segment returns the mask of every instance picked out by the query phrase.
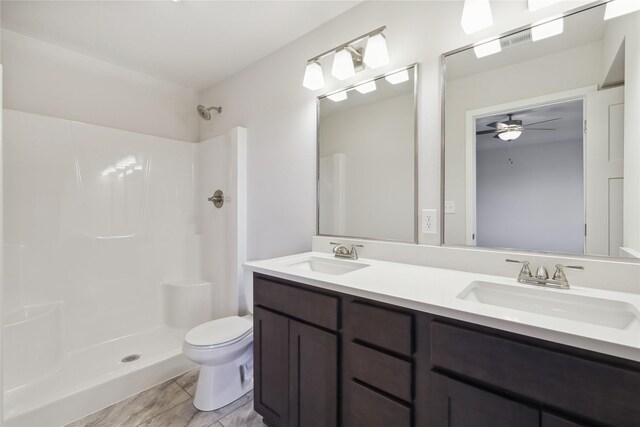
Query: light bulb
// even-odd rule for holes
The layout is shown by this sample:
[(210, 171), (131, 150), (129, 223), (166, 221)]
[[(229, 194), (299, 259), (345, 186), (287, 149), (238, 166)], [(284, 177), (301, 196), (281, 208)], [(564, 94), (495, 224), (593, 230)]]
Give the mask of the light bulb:
[(389, 62), (389, 58), (385, 36), (381, 33), (380, 33), (368, 38), (368, 39), (363, 59), (363, 62), (372, 69), (378, 68), (388, 64)]
[(493, 25), (493, 20), (489, 0), (465, 0), (461, 21), (461, 25), (464, 31), (468, 35), (480, 31)]
[(311, 90), (316, 90), (321, 88), (325, 85), (322, 68), (318, 61), (312, 61), (307, 64), (303, 80), (303, 86)]
[(332, 75), (340, 80), (344, 80), (351, 77), (355, 75), (355, 70), (351, 53), (344, 49), (342, 49), (335, 53), (334, 58), (332, 69)]

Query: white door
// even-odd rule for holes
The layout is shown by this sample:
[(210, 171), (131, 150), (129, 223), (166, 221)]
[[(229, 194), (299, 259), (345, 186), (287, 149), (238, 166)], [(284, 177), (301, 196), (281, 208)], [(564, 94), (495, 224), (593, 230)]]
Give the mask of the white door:
[(586, 229), (585, 254), (619, 256), (619, 249), (622, 245), (623, 183), (623, 153), (624, 137), (623, 133), (624, 103), (624, 87), (618, 87), (588, 94), (586, 107), (585, 180), (585, 203)]

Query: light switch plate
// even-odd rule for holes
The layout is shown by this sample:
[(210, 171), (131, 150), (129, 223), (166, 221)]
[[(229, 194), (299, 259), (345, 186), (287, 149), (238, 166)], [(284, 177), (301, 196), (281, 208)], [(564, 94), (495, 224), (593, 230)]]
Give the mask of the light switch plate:
[(445, 201), (444, 206), (445, 214), (454, 214), (455, 212), (455, 201), (449, 200), (450, 201)]
[(422, 209), (422, 233), (433, 234), (437, 233), (437, 209)]

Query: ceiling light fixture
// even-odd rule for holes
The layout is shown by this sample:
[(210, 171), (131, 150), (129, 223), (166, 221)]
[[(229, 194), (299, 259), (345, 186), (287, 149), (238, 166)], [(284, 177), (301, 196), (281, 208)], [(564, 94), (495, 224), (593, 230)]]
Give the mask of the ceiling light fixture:
[(338, 102), (343, 101), (347, 99), (347, 92), (345, 91), (341, 91), (328, 96), (326, 97), (335, 102)]
[(531, 30), (531, 37), (534, 42), (558, 35), (563, 33), (564, 24), (564, 20), (561, 16), (560, 18), (555, 17), (539, 24), (535, 24)]
[(493, 25), (493, 20), (489, 0), (465, 0), (462, 13), (461, 24), (464, 31), (467, 35), (471, 34), (490, 27)]
[[(311, 90), (317, 90), (323, 88), (325, 84), (322, 68), (320, 61), (327, 56), (334, 55), (331, 73), (334, 77), (340, 80), (345, 80), (353, 76), (357, 72), (363, 70), (366, 66), (373, 69), (381, 67), (389, 63), (389, 57), (387, 48), (386, 39), (383, 32), (387, 28), (383, 26), (368, 33), (364, 34), (337, 47), (327, 51), (308, 60), (303, 81), (303, 86)], [(367, 41), (365, 48), (363, 45), (365, 40)]]
[(606, 4), (604, 20), (608, 20), (630, 13), (640, 10), (640, 1), (636, 0), (612, 0)]
[(396, 73), (385, 76), (385, 80), (386, 80), (390, 83), (395, 85), (409, 80), (409, 75), (408, 70), (405, 69)]
[(548, 7), (549, 6), (559, 2), (561, 0), (528, 0), (528, 7), (529, 11), (533, 11)]
[(510, 142), (516, 139), (521, 136), (523, 130), (519, 130), (513, 129), (511, 130), (507, 130), (498, 134), (498, 136), (501, 140), (505, 141)]
[(325, 85), (323, 73), (321, 65), (318, 61), (312, 61), (307, 64), (304, 76), (303, 82), (303, 86), (311, 90), (316, 90), (321, 88)]
[(364, 94), (371, 92), (376, 90), (376, 85), (375, 81), (371, 81), (357, 86), (355, 88), (359, 93)]
[(485, 57), (494, 54), (501, 52), (501, 44), (499, 39), (495, 39), (493, 40), (484, 42), (480, 42), (473, 47), (476, 57), (479, 58)]

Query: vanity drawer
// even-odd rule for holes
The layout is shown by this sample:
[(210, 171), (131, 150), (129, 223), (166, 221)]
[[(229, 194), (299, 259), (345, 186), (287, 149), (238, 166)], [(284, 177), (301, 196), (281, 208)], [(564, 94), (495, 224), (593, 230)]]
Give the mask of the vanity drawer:
[(636, 427), (640, 416), (640, 371), (620, 367), (532, 345), (514, 340), (435, 321), (431, 327), (431, 361), (435, 366), (508, 392), (529, 399), (609, 425)]
[(411, 410), (409, 406), (400, 402), (393, 400), (371, 390), (353, 381), (349, 381), (347, 394), (349, 393), (348, 403), (345, 409), (345, 427), (410, 427), (411, 423)]
[(349, 379), (354, 378), (360, 381), (401, 399), (407, 402), (411, 402), (412, 398), (412, 369), (411, 362), (406, 361), (352, 342), (348, 344), (347, 355), (348, 370)]
[(293, 317), (334, 331), (338, 331), (338, 321), (339, 301), (338, 297), (304, 289), (270, 280), (262, 276), (254, 275), (254, 304), (266, 307)]
[(384, 308), (377, 306), (371, 305), (358, 301), (353, 301), (348, 304), (348, 324), (349, 332), (353, 339), (360, 340), (403, 355), (411, 356), (414, 348), (413, 341), (413, 315), (409, 313)]

